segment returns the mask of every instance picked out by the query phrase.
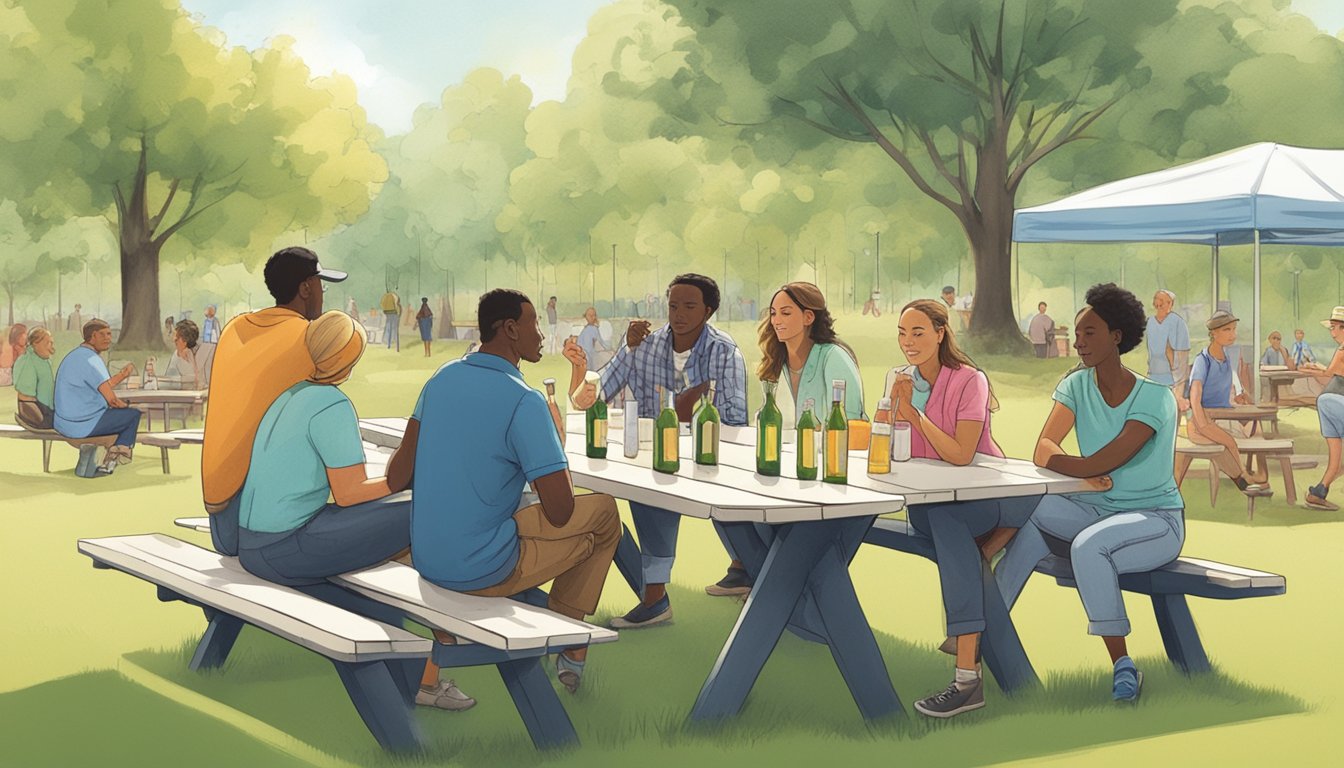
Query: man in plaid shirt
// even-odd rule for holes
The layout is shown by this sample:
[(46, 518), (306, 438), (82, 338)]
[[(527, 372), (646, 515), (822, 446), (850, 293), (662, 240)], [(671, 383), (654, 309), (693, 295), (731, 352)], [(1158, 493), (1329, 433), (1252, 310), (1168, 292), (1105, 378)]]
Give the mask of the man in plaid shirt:
[[(714, 279), (696, 274), (682, 274), (673, 279), (668, 290), (668, 323), (654, 332), (648, 320), (633, 320), (627, 332), (626, 343), (600, 372), (602, 398), (609, 401), (625, 388), (630, 387), (643, 415), (655, 415), (660, 409), (658, 390), (676, 392), (675, 404), (680, 422), (689, 422), (695, 405), (713, 380), (716, 384), (715, 404), (724, 425), (745, 426), (747, 422), (746, 372), (744, 359), (731, 337), (708, 324), (720, 304), (720, 292)], [(664, 585), (670, 580), (681, 515), (630, 501), (632, 515), (642, 553), (645, 587), (644, 602), (610, 624), (615, 628), (625, 629), (657, 625), (673, 617)], [(572, 364), (571, 391), (579, 389), (587, 369), (585, 353), (573, 340), (566, 342), (564, 353)], [(589, 387), (573, 401), (584, 410), (594, 403), (598, 394)]]

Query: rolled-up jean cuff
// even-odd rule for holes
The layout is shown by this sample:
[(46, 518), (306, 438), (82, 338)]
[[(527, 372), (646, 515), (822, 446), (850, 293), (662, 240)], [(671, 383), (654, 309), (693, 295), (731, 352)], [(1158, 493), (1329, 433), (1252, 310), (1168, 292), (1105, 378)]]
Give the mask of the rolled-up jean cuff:
[(968, 634), (983, 633), (986, 627), (986, 622), (982, 620), (977, 621), (964, 621), (947, 624), (947, 636), (954, 637)]
[(645, 584), (666, 584), (670, 582), (670, 575), (676, 557), (661, 557), (644, 554), (641, 558)]
[(1098, 621), (1089, 621), (1088, 628), (1088, 634), (1096, 636), (1104, 636), (1108, 637), (1121, 636), (1128, 636), (1131, 631), (1130, 621), (1126, 618), (1114, 619)]

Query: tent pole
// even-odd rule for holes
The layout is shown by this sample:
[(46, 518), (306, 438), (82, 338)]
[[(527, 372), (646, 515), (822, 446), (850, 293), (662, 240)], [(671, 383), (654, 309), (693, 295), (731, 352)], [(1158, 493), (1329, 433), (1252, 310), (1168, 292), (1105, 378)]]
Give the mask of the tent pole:
[(1212, 303), (1210, 309), (1210, 315), (1217, 310), (1219, 295), (1219, 248), (1217, 236), (1215, 234), (1215, 242), (1212, 249)]
[(1257, 228), (1254, 232), (1253, 279), (1253, 312), (1254, 356), (1251, 362), (1252, 370), (1251, 383), (1251, 403), (1259, 403), (1258, 390), (1259, 378), (1258, 371), (1261, 352), (1261, 262), (1260, 232)]

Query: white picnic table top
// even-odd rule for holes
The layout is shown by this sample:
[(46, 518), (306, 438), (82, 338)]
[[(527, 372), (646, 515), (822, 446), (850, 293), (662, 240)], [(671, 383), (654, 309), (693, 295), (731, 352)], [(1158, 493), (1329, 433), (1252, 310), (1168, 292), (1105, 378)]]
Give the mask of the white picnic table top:
[(129, 403), (162, 404), (192, 404), (203, 401), (208, 400), (208, 390), (191, 390), (169, 389), (158, 390), (132, 389), (118, 389), (113, 392), (117, 397)]

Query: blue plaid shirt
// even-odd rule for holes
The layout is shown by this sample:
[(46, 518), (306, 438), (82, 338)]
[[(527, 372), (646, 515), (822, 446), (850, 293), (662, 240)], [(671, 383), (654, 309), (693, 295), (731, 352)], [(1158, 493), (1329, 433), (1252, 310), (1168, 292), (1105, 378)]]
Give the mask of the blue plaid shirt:
[[(657, 402), (657, 389), (680, 391), (675, 368), (672, 345), (673, 335), (669, 324), (651, 333), (634, 351), (622, 342), (616, 355), (600, 372), (603, 400), (610, 400), (624, 387), (630, 386), (643, 411)], [(712, 379), (716, 384), (715, 404), (723, 424), (733, 426), (745, 426), (747, 422), (746, 373), (744, 358), (730, 336), (707, 324), (693, 347), (685, 368), (688, 385), (693, 387)]]

